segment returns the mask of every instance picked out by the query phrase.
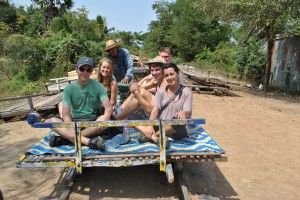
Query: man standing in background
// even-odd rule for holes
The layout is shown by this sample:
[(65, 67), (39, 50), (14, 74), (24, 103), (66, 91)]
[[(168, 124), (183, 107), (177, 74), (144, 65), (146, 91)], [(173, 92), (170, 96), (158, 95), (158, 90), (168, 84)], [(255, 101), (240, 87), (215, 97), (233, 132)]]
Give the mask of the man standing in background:
[(169, 47), (164, 47), (160, 48), (159, 52), (159, 56), (163, 58), (165, 61), (165, 63), (171, 63), (172, 59), (172, 55), (171, 50)]
[(108, 57), (113, 61), (114, 67), (114, 75), (117, 81), (117, 82), (126, 83), (126, 84), (130, 82), (133, 78), (133, 62), (128, 50), (124, 48), (120, 48), (120, 45), (113, 40), (108, 40), (106, 43), (106, 50), (109, 54)]

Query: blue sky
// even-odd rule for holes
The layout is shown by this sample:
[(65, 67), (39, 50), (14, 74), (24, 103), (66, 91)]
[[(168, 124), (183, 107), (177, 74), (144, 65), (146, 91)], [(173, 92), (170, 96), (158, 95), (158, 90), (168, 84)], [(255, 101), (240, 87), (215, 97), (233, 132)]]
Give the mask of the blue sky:
[[(152, 5), (158, 0), (74, 0), (74, 6), (72, 10), (85, 6), (89, 12), (89, 18), (94, 20), (98, 14), (106, 18), (108, 29), (113, 27), (117, 30), (122, 31), (141, 32), (139, 31), (146, 32), (148, 29), (148, 25), (151, 21), (156, 19), (155, 13), (152, 9)], [(11, 0), (16, 6), (20, 5), (27, 6), (31, 4), (31, 0)]]

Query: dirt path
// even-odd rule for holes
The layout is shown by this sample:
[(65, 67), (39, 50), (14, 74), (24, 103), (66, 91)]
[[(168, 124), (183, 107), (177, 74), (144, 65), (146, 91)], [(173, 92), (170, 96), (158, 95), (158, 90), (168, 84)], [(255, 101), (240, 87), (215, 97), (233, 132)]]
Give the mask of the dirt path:
[[(219, 97), (210, 95), (198, 94), (194, 95), (194, 105), (193, 116), (204, 117), (207, 123), (204, 127), (210, 135), (216, 139), (221, 146), (225, 149), (228, 156), (228, 162), (193, 164), (186, 165), (184, 173), (187, 179), (194, 199), (223, 199), (227, 198), (236, 199), (300, 199), (300, 163), (299, 159), (300, 127), (300, 98), (283, 98), (279, 99), (262, 97), (245, 93), (239, 93), (242, 97)], [(20, 153), (25, 151), (42, 136), (46, 134), (47, 130), (30, 128), (25, 122), (0, 124), (0, 169), (0, 187), (6, 199), (36, 199), (49, 196), (56, 199), (61, 190), (59, 183), (63, 169), (16, 169), (15, 164)], [(175, 185), (168, 185), (160, 175), (157, 166), (143, 166), (117, 169), (110, 169), (94, 168), (86, 170), (75, 186), (70, 199), (147, 199), (151, 198), (170, 199), (179, 199), (180, 195)]]

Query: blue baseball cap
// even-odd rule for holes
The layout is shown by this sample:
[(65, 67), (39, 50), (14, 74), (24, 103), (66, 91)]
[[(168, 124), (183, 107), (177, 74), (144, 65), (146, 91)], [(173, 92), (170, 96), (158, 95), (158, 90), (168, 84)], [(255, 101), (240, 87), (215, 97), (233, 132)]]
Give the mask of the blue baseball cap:
[(81, 66), (88, 65), (92, 68), (93, 68), (93, 59), (89, 57), (83, 56), (85, 57), (82, 57), (78, 60), (76, 65), (76, 69), (80, 68)]

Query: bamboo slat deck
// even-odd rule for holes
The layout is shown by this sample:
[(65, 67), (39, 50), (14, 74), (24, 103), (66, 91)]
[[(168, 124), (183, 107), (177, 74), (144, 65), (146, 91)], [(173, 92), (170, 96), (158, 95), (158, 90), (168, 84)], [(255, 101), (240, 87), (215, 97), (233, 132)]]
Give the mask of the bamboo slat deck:
[[(154, 164), (159, 164), (159, 152), (153, 153), (126, 154), (108, 155), (96, 155), (82, 156), (83, 167), (115, 167), (134, 166)], [(23, 154), (19, 159), (17, 166), (19, 168), (37, 168), (60, 167), (71, 167), (75, 166), (75, 156), (69, 155), (27, 155)], [(198, 152), (190, 153), (185, 153), (174, 152), (170, 153), (167, 153), (167, 162), (176, 162), (180, 161), (189, 162), (207, 162), (211, 161), (226, 162), (228, 157), (224, 154), (206, 152), (196, 153)]]

